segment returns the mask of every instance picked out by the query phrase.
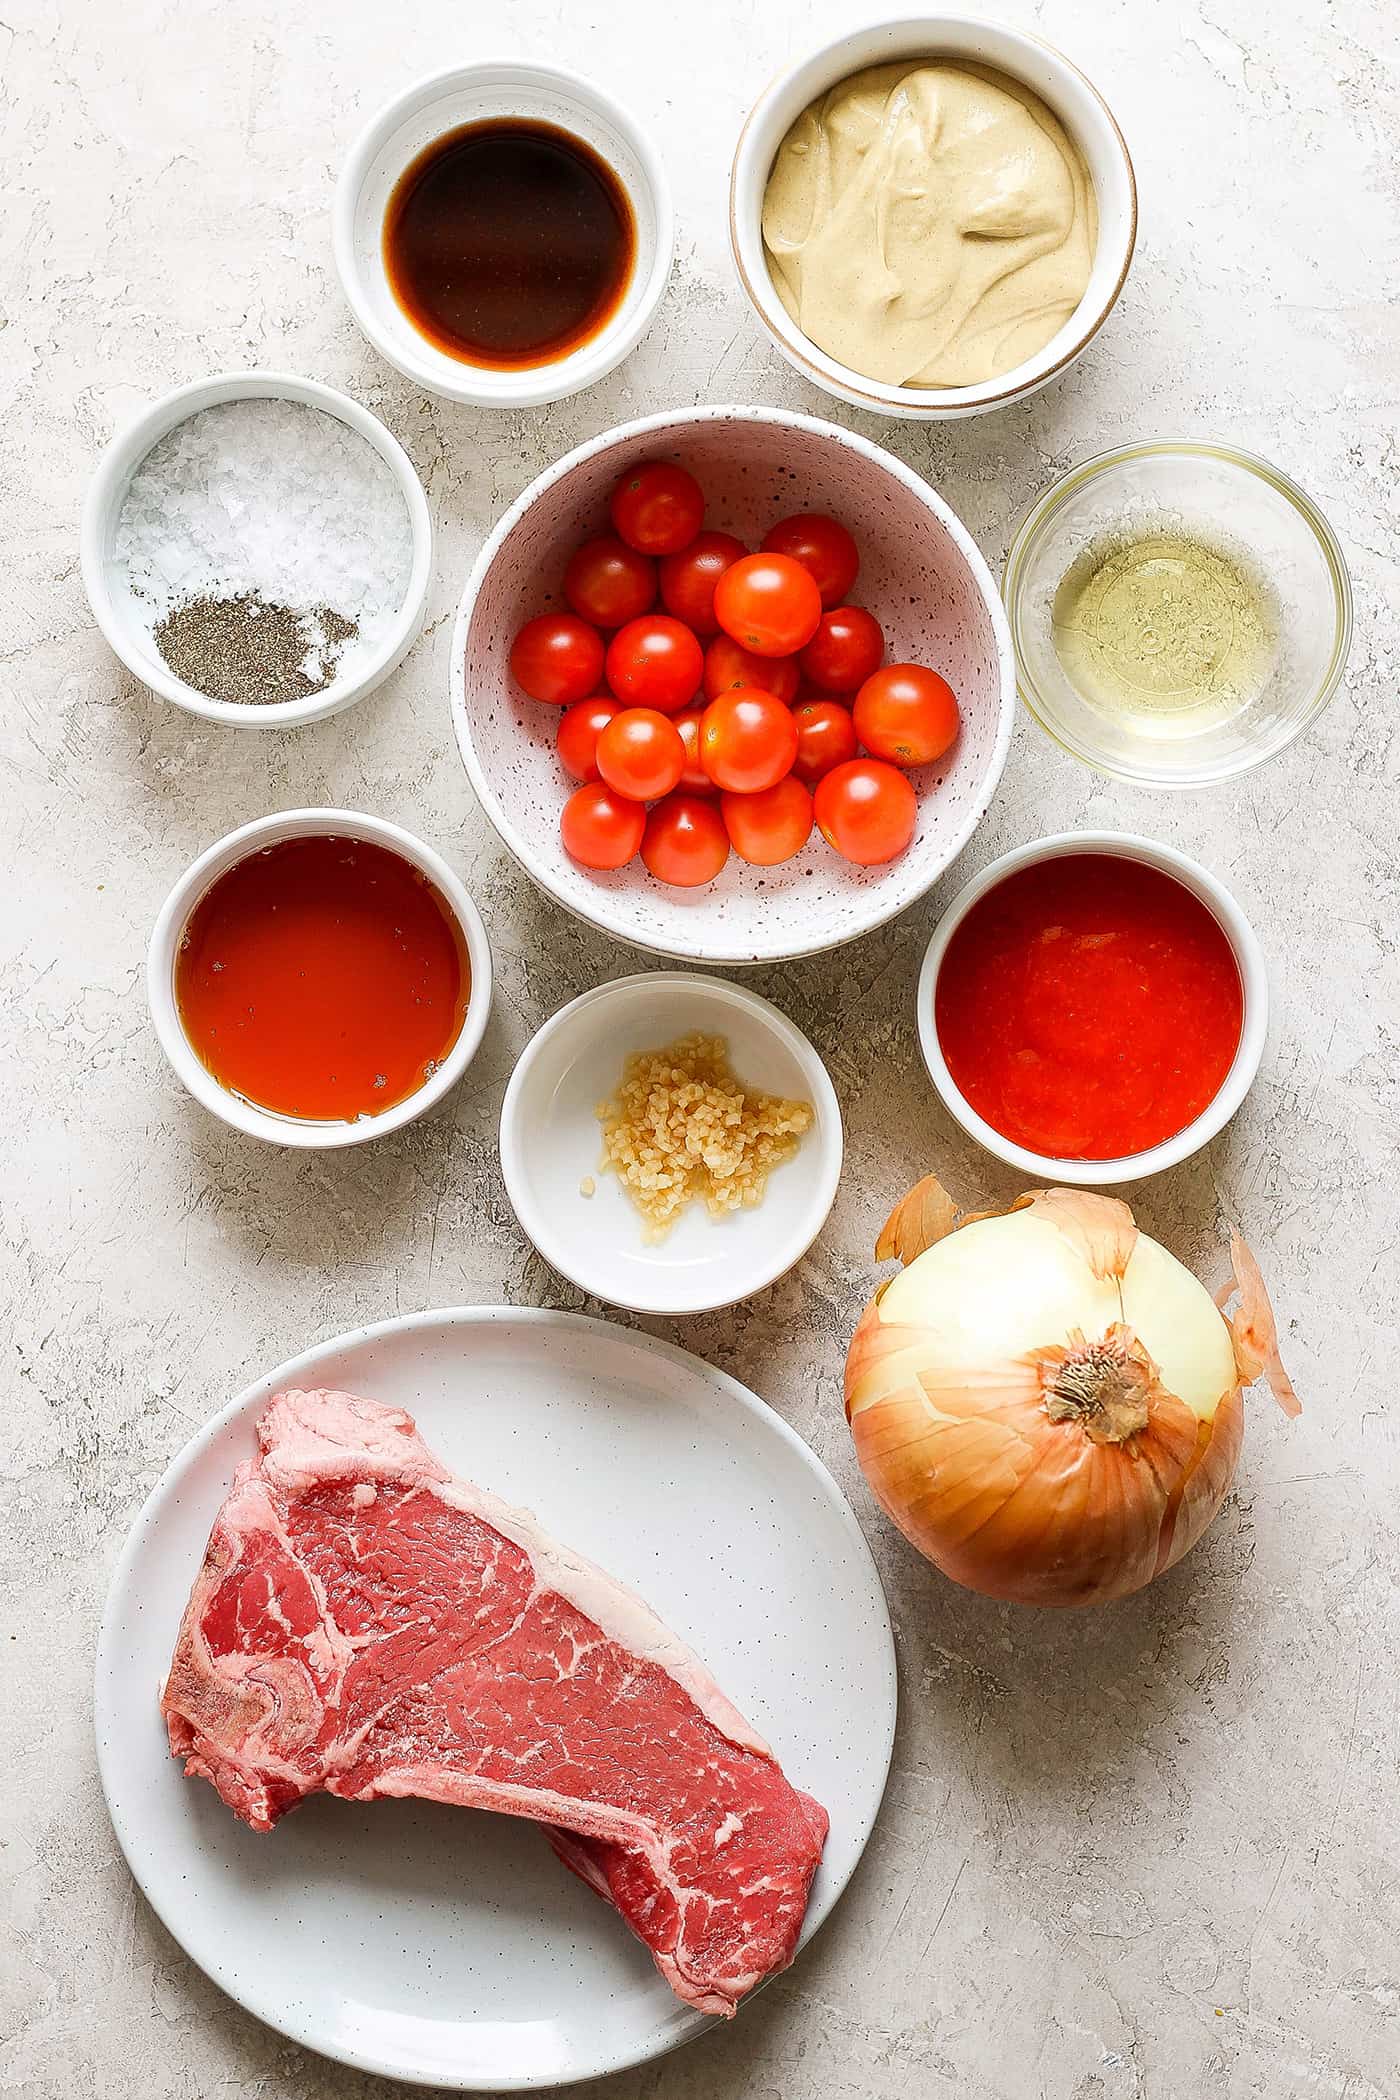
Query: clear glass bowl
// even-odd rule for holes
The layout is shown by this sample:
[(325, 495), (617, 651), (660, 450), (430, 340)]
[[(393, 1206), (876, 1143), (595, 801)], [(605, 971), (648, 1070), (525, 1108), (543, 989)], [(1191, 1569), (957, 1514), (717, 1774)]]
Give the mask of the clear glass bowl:
[[(1003, 592), (1014, 640), (1021, 697), (1037, 722), (1069, 752), (1109, 775), (1151, 787), (1193, 788), (1234, 778), (1277, 754), (1326, 707), (1341, 680), (1352, 636), (1351, 586), (1340, 546), (1328, 523), (1300, 488), (1263, 460), (1219, 442), (1168, 439), (1125, 446), (1080, 463), (1035, 501), (1016, 529), (1006, 564)], [(1074, 564), (1090, 569), (1113, 549), (1141, 534), (1160, 532), (1198, 542), (1259, 581), (1270, 644), (1250, 693), (1234, 710), (1154, 713), (1099, 705), (1069, 674), (1056, 646), (1053, 615), (1058, 588)]]

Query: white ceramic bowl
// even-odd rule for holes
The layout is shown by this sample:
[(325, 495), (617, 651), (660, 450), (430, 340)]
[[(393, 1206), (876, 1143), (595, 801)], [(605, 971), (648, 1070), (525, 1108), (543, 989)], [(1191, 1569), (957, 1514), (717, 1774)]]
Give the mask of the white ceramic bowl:
[[(433, 533), (426, 496), (408, 454), (380, 421), (349, 397), (311, 380), (269, 370), (221, 375), (176, 389), (145, 409), (112, 440), (101, 459), (86, 496), (81, 523), (81, 560), (84, 583), (94, 617), (110, 647), (133, 674), (166, 699), (205, 719), (241, 727), (286, 728), (324, 718), (352, 705), (382, 683), (404, 659), (421, 627), (432, 568)], [(128, 593), (121, 590), (112, 558), (114, 535), (130, 481), (149, 451), (178, 425), (202, 411), (228, 402), (269, 397), (302, 403), (335, 417), (365, 440), (387, 464), (401, 492), (411, 524), (413, 544), (411, 572), (399, 615), (373, 655), (352, 675), (334, 679), (325, 689), (301, 699), (258, 705), (222, 701), (203, 694), (172, 673), (156, 652)]]
[[(773, 1283), (806, 1252), (830, 1213), (839, 1180), (844, 1145), (839, 1104), (824, 1065), (808, 1039), (769, 1001), (723, 980), (679, 972), (639, 974), (596, 987), (555, 1014), (532, 1039), (514, 1069), (501, 1110), (500, 1155), (505, 1184), (521, 1226), (546, 1261), (590, 1295), (632, 1311), (666, 1315), (693, 1314), (736, 1303)], [(693, 1201), (660, 1244), (644, 1243), (642, 1219), (614, 1175), (600, 1172), (602, 1140), (596, 1107), (616, 1089), (629, 1053), (659, 1048), (698, 1029), (726, 1037), (737, 1077), (763, 1092), (811, 1102), (815, 1120), (793, 1156), (772, 1173), (761, 1205), (718, 1220)], [(580, 1192), (589, 1177), (597, 1184), (592, 1197)]]
[[(455, 873), (435, 851), (396, 824), (376, 817), (340, 809), (300, 809), (256, 819), (213, 845), (189, 867), (166, 898), (153, 929), (147, 957), (147, 996), (157, 1035), (172, 1068), (195, 1099), (230, 1126), (260, 1140), (293, 1148), (328, 1149), (362, 1144), (412, 1122), (443, 1098), (470, 1065), (484, 1035), (492, 998), (492, 961), (485, 928), (474, 902)], [(254, 853), (288, 839), (328, 835), (365, 839), (399, 855), (427, 875), (451, 911), (466, 945), (472, 977), (470, 997), (460, 1034), (434, 1074), (417, 1091), (380, 1114), (351, 1121), (295, 1119), (255, 1106), (222, 1087), (192, 1049), (181, 1025), (174, 987), (175, 963), (183, 931), (198, 901), (220, 875)]]
[[(493, 60), (428, 75), (398, 95), (370, 120), (353, 145), (336, 189), (333, 220), (334, 256), (347, 299), (364, 334), (384, 358), (419, 385), (445, 398), (474, 405), (513, 408), (539, 405), (574, 394), (604, 376), (632, 352), (652, 322), (669, 280), (674, 241), (672, 204), (662, 161), (646, 135), (610, 96), (570, 71), (513, 60)], [(393, 295), (383, 261), (383, 226), (389, 199), (400, 176), (431, 142), (464, 125), (502, 117), (548, 122), (583, 140), (615, 171), (629, 197), (635, 221), (636, 244), (631, 279), (617, 309), (601, 331), (563, 358), (528, 369), (494, 370), (451, 357), (420, 333)]]
[[(452, 650), (452, 707), (459, 745), (476, 794), (507, 847), (555, 900), (616, 938), (685, 961), (749, 964), (819, 952), (866, 933), (920, 897), (963, 849), (997, 791), (1014, 720), (1014, 669), (1008, 628), (995, 584), (970, 535), (940, 497), (912, 469), (853, 432), (803, 416), (758, 407), (712, 407), (661, 414), (628, 424), (579, 448), (538, 477), (499, 522), (472, 568), (459, 612)], [(680, 461), (700, 477), (710, 524), (732, 530), (752, 546), (784, 514), (811, 509), (833, 512), (847, 524), (861, 547), (862, 566), (852, 595), (883, 623), (890, 661), (921, 660), (946, 675), (959, 698), (964, 728), (948, 758), (914, 776), (920, 791), (918, 830), (907, 852), (888, 866), (860, 870), (839, 858), (817, 834), (792, 862), (764, 870), (732, 859), (713, 884), (689, 892), (659, 885), (638, 862), (612, 874), (590, 873), (569, 860), (559, 840), (559, 813), (571, 787), (554, 754), (559, 711), (528, 700), (509, 677), (508, 654), (514, 633), (532, 615), (563, 604), (560, 579), (576, 542), (606, 529), (608, 496), (624, 470), (651, 457)]]
[[(778, 76), (754, 105), (737, 144), (731, 171), (730, 206), (731, 243), (739, 278), (759, 318), (784, 356), (801, 374), (844, 401), (883, 413), (911, 419), (937, 420), (981, 413), (1033, 393), (1074, 362), (1101, 327), (1126, 281), (1135, 245), (1137, 222), (1135, 176), (1126, 143), (1103, 98), (1076, 66), (1037, 36), (972, 15), (944, 14), (882, 22), (850, 32)], [(1097, 248), (1089, 282), (1075, 313), (1039, 353), (1006, 373), (976, 386), (934, 389), (883, 384), (835, 361), (807, 338), (787, 313), (769, 273), (762, 237), (762, 200), (775, 154), (793, 122), (813, 100), (866, 66), (932, 57), (978, 61), (1028, 85), (1058, 116), (1084, 152), (1095, 184), (1099, 219)]]
[[(1171, 847), (1138, 835), (1104, 831), (1059, 834), (1031, 842), (998, 858), (960, 890), (938, 923), (925, 955), (917, 990), (917, 1022), (922, 1055), (936, 1089), (953, 1118), (989, 1152), (1032, 1177), (1034, 1185), (1108, 1186), (1138, 1180), (1179, 1164), (1203, 1148), (1235, 1114), (1257, 1074), (1267, 1035), (1269, 994), (1264, 954), (1251, 926), (1228, 889), (1201, 864)], [(1063, 1159), (1034, 1152), (1007, 1140), (972, 1108), (952, 1078), (939, 1045), (934, 1006), (938, 974), (950, 941), (971, 908), (995, 886), (1019, 869), (1054, 858), (1091, 853), (1139, 862), (1175, 878), (1207, 907), (1228, 939), (1239, 969), (1243, 994), (1243, 1025), (1234, 1061), (1219, 1092), (1200, 1115), (1175, 1136), (1144, 1152), (1111, 1160)]]

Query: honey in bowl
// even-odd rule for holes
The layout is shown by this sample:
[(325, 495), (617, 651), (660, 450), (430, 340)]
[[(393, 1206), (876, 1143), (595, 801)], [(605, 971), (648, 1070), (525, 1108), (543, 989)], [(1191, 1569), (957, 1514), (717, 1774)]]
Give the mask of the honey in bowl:
[(413, 1095), (441, 1064), (460, 1034), (471, 992), (470, 965), (462, 935), (443, 897), (423, 873), (400, 855), (377, 844), (348, 836), (318, 835), (282, 841), (247, 856), (217, 878), (197, 903), (183, 931), (175, 962), (175, 999), (186, 1039), (219, 1085), (259, 1108), (300, 1120), (351, 1120), (380, 1113)]
[(589, 145), (571, 133), (540, 120), (489, 120), (458, 128), (434, 141), (411, 163), (391, 192), (384, 223), (383, 256), (391, 290), (408, 319), (437, 349), (460, 361), (497, 370), (525, 369), (558, 361), (600, 333), (616, 312), (631, 278), (637, 237), (630, 200), (616, 174)]
[(976, 901), (953, 933), (939, 970), (934, 1002), (938, 1040), (950, 1075), (966, 1101), (997, 1133), (1032, 1152), (1059, 1159), (1108, 1160), (1138, 1155), (1184, 1131), (1214, 1100), (1230, 1071), (1243, 1031), (1243, 988), (1234, 950), (1214, 915), (1186, 885), (1157, 869), (1123, 857), (1088, 853), (1062, 855), (1012, 872)]

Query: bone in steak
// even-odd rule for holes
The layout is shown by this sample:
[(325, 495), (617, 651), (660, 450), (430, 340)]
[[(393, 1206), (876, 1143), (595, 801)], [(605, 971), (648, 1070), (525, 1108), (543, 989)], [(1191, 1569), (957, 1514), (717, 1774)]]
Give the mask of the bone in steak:
[(257, 1831), (317, 1790), (352, 1800), (413, 1795), (541, 1820), (562, 1860), (619, 1910), (679, 1997), (706, 2012), (730, 2015), (747, 1991), (791, 1961), (829, 1822), (819, 1803), (790, 1786), (773, 1756), (692, 1653), (629, 1590), (544, 1534), (533, 1519), (448, 1471), (422, 1443), (410, 1415), (345, 1393), (288, 1391), (273, 1399), (259, 1425), (259, 1455), (239, 1468), (187, 1606), (161, 1702), (173, 1751)]

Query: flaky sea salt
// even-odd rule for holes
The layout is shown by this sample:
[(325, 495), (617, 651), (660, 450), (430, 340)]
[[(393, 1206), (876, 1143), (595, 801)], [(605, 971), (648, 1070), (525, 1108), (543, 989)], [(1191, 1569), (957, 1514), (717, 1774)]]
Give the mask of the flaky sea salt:
[(388, 465), (370, 444), (333, 415), (302, 403), (263, 396), (214, 406), (186, 419), (150, 450), (130, 480), (113, 539), (113, 581), (126, 597), (129, 611), (156, 650), (155, 632), (172, 613), (199, 600), (255, 598), (317, 619), (329, 608), (351, 633), (335, 645), (334, 678), (348, 678), (375, 653), (403, 606), (413, 566), (412, 522), (403, 495)]

